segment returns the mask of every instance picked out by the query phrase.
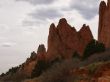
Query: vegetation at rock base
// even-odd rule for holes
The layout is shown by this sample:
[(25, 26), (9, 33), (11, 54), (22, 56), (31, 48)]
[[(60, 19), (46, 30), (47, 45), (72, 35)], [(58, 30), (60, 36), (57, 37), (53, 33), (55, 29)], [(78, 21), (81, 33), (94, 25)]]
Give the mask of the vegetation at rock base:
[(38, 77), (39, 76), (53, 65), (56, 63), (61, 62), (61, 61), (58, 57), (56, 58), (52, 61), (51, 62), (47, 62), (44, 60), (38, 60), (36, 65), (34, 69), (32, 71), (31, 78)]
[(37, 61), (37, 63), (35, 67), (32, 72), (31, 77), (31, 78), (40, 76), (40, 75), (43, 71), (47, 69), (48, 65), (47, 64), (44, 60), (41, 60)]
[[(82, 28), (78, 31), (73, 27), (70, 26), (67, 22), (65, 18), (62, 18), (59, 22), (57, 26), (56, 27), (53, 23), (50, 27), (48, 39), (48, 47), (47, 52), (44, 45), (39, 45), (39, 47), (37, 53), (36, 52), (32, 52), (30, 58), (28, 58), (26, 62), (21, 65), (22, 66), (12, 68), (5, 74), (1, 74), (0, 78), (0, 82), (104, 82), (105, 81), (100, 81), (99, 78), (105, 78), (104, 80), (106, 79), (106, 76), (109, 77), (109, 81), (106, 81), (106, 82), (109, 82), (110, 82), (110, 37), (109, 38), (110, 31), (109, 26), (110, 28), (109, 20), (108, 20), (110, 17), (110, 0), (108, 0), (108, 1), (107, 5), (104, 1), (100, 3), (102, 4), (101, 5), (99, 11), (99, 30), (98, 41), (94, 40), (93, 37), (92, 33), (89, 27), (85, 23)], [(104, 43), (99, 43), (102, 42)], [(75, 51), (74, 53), (72, 52)], [(106, 25), (106, 29), (105, 27)], [(84, 50), (84, 54), (83, 52)], [(72, 54), (72, 58), (71, 56)]]
[(83, 56), (83, 60), (87, 58), (93, 54), (103, 52), (105, 51), (105, 47), (103, 43), (101, 43), (97, 42), (99, 41), (93, 40), (86, 46)]
[(38, 80), (41, 82), (66, 82), (70, 79), (71, 75), (70, 73), (70, 69), (74, 68), (78, 66), (79, 60), (78, 61), (74, 60), (64, 60), (64, 61), (57, 63), (56, 63), (46, 71), (39, 77), (38, 77), (37, 81)]
[(75, 51), (72, 57), (72, 58), (76, 58), (80, 59), (81, 58), (79, 54)]

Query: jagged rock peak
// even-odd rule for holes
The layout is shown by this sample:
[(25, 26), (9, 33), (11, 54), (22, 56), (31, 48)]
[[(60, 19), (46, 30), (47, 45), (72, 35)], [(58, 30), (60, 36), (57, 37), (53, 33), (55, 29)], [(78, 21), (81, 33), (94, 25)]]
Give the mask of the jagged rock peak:
[(81, 29), (90, 29), (88, 25), (84, 24), (83, 25)]
[(46, 56), (47, 59), (55, 59), (53, 58), (59, 55), (65, 58), (68, 58), (72, 56), (70, 55), (72, 55), (74, 51), (76, 51), (82, 56), (83, 53), (86, 46), (89, 42), (90, 41), (93, 39), (93, 36), (89, 27), (90, 26), (88, 26), (85, 24), (83, 25), (81, 30), (79, 31), (81, 32), (77, 32), (75, 28), (70, 26), (67, 22), (68, 21), (64, 18), (63, 18), (59, 20), (59, 23), (57, 27), (54, 27), (56, 26), (52, 23), (50, 26), (50, 30), (48, 38), (48, 48)]
[(81, 32), (81, 31), (84, 32), (86, 31), (91, 32), (90, 27), (88, 25), (84, 24), (83, 24), (82, 28), (78, 31)]
[(60, 19), (58, 24), (57, 27), (59, 29), (65, 29), (69, 27), (71, 27), (68, 23), (66, 19), (65, 18), (61, 18), (63, 19)]
[(54, 34), (54, 33), (56, 30), (55, 24), (53, 22), (50, 26), (49, 30), (49, 34)]
[(37, 55), (35, 51), (34, 51), (32, 52), (31, 53), (30, 59), (31, 58), (32, 59), (36, 58)]
[(98, 30), (98, 35), (100, 35), (102, 29), (103, 23), (102, 24), (103, 20), (103, 17), (105, 13), (105, 11), (107, 7), (106, 3), (104, 2), (106, 1), (101, 1), (99, 9), (99, 26), (100, 28)]
[(50, 28), (55, 28), (55, 24), (53, 22), (50, 26)]
[(46, 52), (46, 48), (45, 48), (44, 44), (40, 44), (42, 45), (39, 45), (37, 52), (37, 54), (44, 52)]
[(83, 27), (86, 27), (86, 24), (83, 24)]
[(76, 30), (70, 26), (65, 18), (61, 18), (63, 19), (60, 19), (58, 24), (57, 27), (58, 32), (60, 33), (71, 32)]
[(53, 23), (50, 25), (48, 38), (52, 38), (56, 36), (57, 32), (57, 29), (54, 23)]
[(99, 23), (98, 34), (98, 38), (99, 42), (104, 43), (106, 48), (110, 48), (110, 22), (109, 24), (110, 18), (110, 0), (108, 0), (107, 5), (106, 7), (106, 4), (103, 0), (100, 4), (99, 13)]
[(105, 11), (107, 7), (106, 3), (104, 2), (106, 1), (101, 1), (99, 9), (99, 14), (103, 14)]
[(67, 20), (64, 18), (63, 18), (59, 20), (59, 24), (67, 24)]
[(106, 5), (105, 1), (101, 1), (100, 5), (101, 7), (105, 7)]
[(110, 7), (110, 0), (107, 1), (107, 6)]
[(80, 36), (84, 39), (82, 40), (85, 40), (86, 43), (92, 40), (93, 38), (93, 36), (89, 26), (85, 24), (84, 23), (82, 27), (79, 31)]

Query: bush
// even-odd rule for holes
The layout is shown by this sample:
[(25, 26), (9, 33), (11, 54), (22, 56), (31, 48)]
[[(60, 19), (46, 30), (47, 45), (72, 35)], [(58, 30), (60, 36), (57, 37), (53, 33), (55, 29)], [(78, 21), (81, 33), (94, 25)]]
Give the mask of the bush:
[(61, 59), (58, 57), (56, 57), (53, 61), (49, 62), (47, 62), (44, 60), (38, 60), (38, 61), (35, 67), (32, 72), (31, 77), (32, 78), (40, 76), (41, 74), (49, 68), (56, 63), (61, 62)]
[(80, 55), (76, 52), (75, 51), (72, 57), (72, 58), (76, 58), (80, 59)]
[(16, 73), (19, 68), (18, 66), (16, 67), (12, 67), (11, 70), (10, 68), (8, 72), (6, 72), (6, 75), (11, 74), (12, 74), (12, 75)]
[(95, 72), (98, 66), (99, 65), (94, 64), (90, 64), (88, 67), (89, 73), (91, 75), (93, 75)]
[(4, 77), (5, 75), (3, 72), (0, 76), (0, 77)]
[(39, 82), (69, 82), (70, 80), (71, 75), (70, 71), (73, 69), (78, 67), (78, 62), (80, 62), (75, 60), (71, 59), (73, 60), (69, 59), (71, 60), (62, 60), (62, 62), (58, 62), (56, 63), (46, 71), (39, 77), (37, 78), (36, 82), (38, 81)]
[(31, 54), (30, 59), (35, 60), (33, 59), (37, 58), (37, 54), (33, 51)]
[(31, 77), (34, 78), (32, 77), (36, 77), (40, 76), (40, 74), (48, 68), (48, 63), (47, 65), (46, 61), (42, 60), (38, 60), (38, 61), (35, 67), (32, 72)]
[(26, 79), (28, 79), (28, 77), (26, 77), (26, 75), (22, 73), (16, 73), (12, 75), (7, 75), (4, 77), (3, 78), (3, 82), (21, 82)]
[(88, 47), (86, 47), (84, 52), (83, 59), (89, 58), (88, 57), (92, 54), (97, 53), (105, 51), (105, 47), (104, 44), (97, 42), (99, 41), (93, 40), (86, 46)]
[(50, 66), (52, 66), (54, 64), (62, 61), (62, 59), (58, 57), (57, 57), (52, 61), (50, 62)]

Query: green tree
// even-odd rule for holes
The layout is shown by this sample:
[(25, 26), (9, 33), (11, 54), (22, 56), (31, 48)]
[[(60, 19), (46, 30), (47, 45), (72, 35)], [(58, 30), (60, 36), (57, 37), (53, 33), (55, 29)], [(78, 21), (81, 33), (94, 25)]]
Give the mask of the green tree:
[(89, 57), (90, 56), (95, 53), (99, 53), (105, 51), (105, 47), (103, 43), (99, 43), (99, 42), (93, 39), (87, 46), (85, 49), (83, 56), (83, 59), (85, 59)]
[(41, 75), (41, 73), (47, 69), (48, 65), (44, 60), (38, 60), (38, 61), (35, 67), (32, 72), (31, 77), (34, 78), (32, 77), (37, 77)]
[(58, 56), (57, 58), (56, 58), (52, 61), (51, 62), (47, 62), (44, 60), (38, 60), (36, 65), (32, 72), (31, 77), (31, 78), (40, 76), (42, 73), (55, 64), (62, 61), (61, 60)]

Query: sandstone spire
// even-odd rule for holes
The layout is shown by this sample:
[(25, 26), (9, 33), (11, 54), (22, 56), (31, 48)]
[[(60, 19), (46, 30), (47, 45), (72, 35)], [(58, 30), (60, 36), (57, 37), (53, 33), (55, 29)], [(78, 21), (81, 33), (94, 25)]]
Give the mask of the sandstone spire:
[(107, 0), (107, 5), (109, 9), (110, 6), (110, 0)]
[(105, 2), (103, 1), (101, 1), (99, 9), (99, 26), (100, 28), (98, 30), (98, 35), (100, 40), (100, 35), (102, 28), (103, 22), (102, 24), (104, 14), (107, 7)]
[(93, 36), (89, 26), (85, 26), (87, 25), (85, 23), (80, 30), (80, 32), (79, 30), (80, 35), (85, 42), (86, 43), (90, 42), (93, 38)]
[(100, 4), (99, 13), (99, 23), (98, 36), (98, 40), (103, 43), (105, 44), (106, 48), (110, 48), (110, 7), (109, 9), (110, 5), (109, 7), (110, 3), (110, 0), (108, 0), (107, 5), (106, 7), (106, 4), (103, 0)]
[(37, 52), (37, 54), (38, 58), (37, 56), (38, 60), (45, 60), (46, 50), (44, 45), (42, 44), (40, 45), (39, 46)]
[(37, 52), (37, 54), (44, 52), (46, 52), (46, 50), (44, 44), (40, 44), (42, 45), (39, 45)]

